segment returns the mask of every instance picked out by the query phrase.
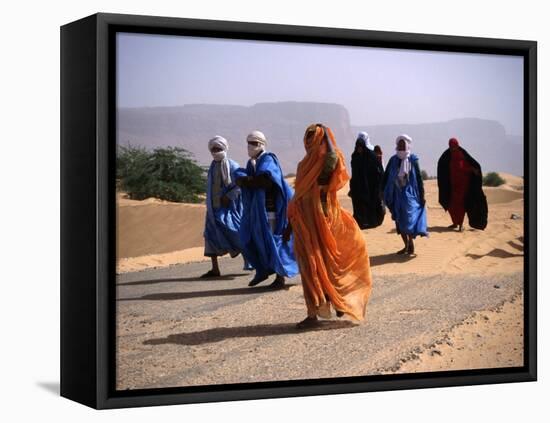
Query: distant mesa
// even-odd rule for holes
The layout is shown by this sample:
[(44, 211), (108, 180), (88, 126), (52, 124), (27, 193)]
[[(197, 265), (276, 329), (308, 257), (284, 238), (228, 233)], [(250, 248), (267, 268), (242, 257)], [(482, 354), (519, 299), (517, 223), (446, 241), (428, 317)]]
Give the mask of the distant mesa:
[(364, 125), (352, 125), (347, 109), (340, 104), (311, 102), (279, 102), (275, 103), (259, 103), (252, 106), (197, 104), (169, 107), (119, 108), (117, 117), (118, 121), (117, 142), (150, 148), (170, 146), (177, 146), (185, 148), (192, 152), (200, 163), (207, 164), (211, 159), (206, 146), (212, 135), (221, 134), (229, 140), (231, 157), (244, 165), (247, 159), (245, 138), (252, 129), (259, 129), (267, 135), (270, 149), (279, 157), (285, 174), (295, 172), (298, 161), (303, 157), (304, 151), (302, 137), (308, 124), (320, 122), (330, 126), (349, 162), (354, 145), (356, 133), (363, 129), (370, 134), (373, 143), (382, 145), (385, 161), (393, 154), (395, 137), (401, 133), (407, 133), (414, 139), (413, 150), (420, 158), (422, 167), (431, 175), (435, 175), (437, 160), (445, 148), (450, 137), (457, 137), (465, 148), (481, 162), (484, 171), (499, 170), (518, 175), (523, 175), (523, 137), (507, 134), (503, 125), (496, 121), (473, 118), (456, 119), (450, 121), (418, 124)]

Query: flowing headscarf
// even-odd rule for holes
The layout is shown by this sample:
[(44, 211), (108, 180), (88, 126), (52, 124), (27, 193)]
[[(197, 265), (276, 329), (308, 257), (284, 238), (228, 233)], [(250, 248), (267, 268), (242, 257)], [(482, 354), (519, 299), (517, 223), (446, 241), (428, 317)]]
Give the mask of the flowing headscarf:
[(221, 149), (223, 153), (218, 160), (215, 156), (215, 160), (220, 162), (221, 173), (223, 182), (225, 186), (229, 186), (232, 183), (231, 178), (230, 165), (229, 161), (227, 157), (228, 143), (226, 139), (221, 136), (217, 135), (215, 137), (209, 140), (208, 147), (210, 152), (212, 153), (212, 149), (216, 147)]
[[(304, 138), (305, 156), (298, 165), (295, 183), (295, 194), (288, 206), (288, 214), (294, 234), (294, 247), (301, 274), (305, 300), (309, 311), (324, 317), (330, 312), (330, 305), (357, 320), (363, 320), (371, 288), (371, 275), (368, 255), (364, 238), (352, 215), (340, 206), (337, 193), (350, 179), (345, 167), (345, 159), (337, 144), (330, 128), (318, 124), (308, 126)], [(321, 188), (317, 180), (323, 169), (326, 156), (330, 149), (337, 154), (338, 160), (326, 187), (327, 195), (326, 215), (320, 203)]]
[(345, 185), (350, 178), (344, 166), (345, 160), (341, 151), (335, 144), (334, 136), (329, 128), (313, 124), (308, 127), (304, 139), (304, 146), (306, 151), (306, 155), (298, 165), (295, 183), (295, 191), (294, 198), (299, 198), (304, 195), (313, 188), (317, 187), (317, 179), (321, 172), (324, 166), (324, 157), (331, 148), (335, 150), (339, 159), (337, 167), (330, 179), (330, 184), (327, 191), (334, 191), (334, 193)]
[(361, 131), (363, 132), (359, 132), (357, 136), (357, 141), (362, 141), (362, 143), (364, 146), (365, 147), (372, 151), (374, 150), (374, 146), (371, 144), (369, 135), (368, 134), (368, 133)]
[[(408, 135), (402, 134), (397, 137), (396, 142), (396, 153), (400, 160), (401, 158), (401, 163), (398, 175), (399, 179), (404, 179), (409, 173), (411, 169), (411, 164), (409, 159), (410, 157), (410, 147), (412, 140)], [(405, 141), (406, 150), (404, 151), (397, 150), (399, 143), (401, 140)]]

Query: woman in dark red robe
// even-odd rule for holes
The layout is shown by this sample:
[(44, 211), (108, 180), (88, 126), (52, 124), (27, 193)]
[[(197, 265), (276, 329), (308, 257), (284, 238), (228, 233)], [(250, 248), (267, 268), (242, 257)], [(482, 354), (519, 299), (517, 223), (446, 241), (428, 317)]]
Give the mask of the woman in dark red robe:
[(487, 202), (482, 190), (482, 175), (480, 166), (459, 144), (457, 138), (450, 138), (449, 143), (449, 149), (444, 152), (438, 162), (438, 175), (439, 201), (442, 206), (451, 215), (452, 225), (448, 228), (463, 230), (464, 214), (468, 214), (470, 226), (479, 229), (484, 229), (487, 224)]
[(450, 183), (452, 188), (449, 209), (449, 213), (453, 223), (451, 227), (454, 229), (458, 227), (460, 231), (462, 231), (465, 214), (465, 199), (470, 180), (470, 176), (473, 171), (473, 167), (466, 161), (464, 154), (459, 148), (458, 140), (452, 138), (449, 142), (449, 146), (451, 155), (450, 164)]

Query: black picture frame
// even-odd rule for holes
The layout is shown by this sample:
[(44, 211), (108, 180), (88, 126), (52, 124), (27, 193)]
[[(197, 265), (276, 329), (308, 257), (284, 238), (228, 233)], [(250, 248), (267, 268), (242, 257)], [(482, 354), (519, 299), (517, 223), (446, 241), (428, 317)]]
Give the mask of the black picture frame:
[[(531, 381), (537, 378), (536, 318), (537, 274), (537, 200), (536, 196), (537, 106), (537, 44), (533, 41), (510, 40), (266, 24), (109, 14), (99, 13), (65, 25), (61, 32), (61, 396), (98, 409), (313, 395)], [(191, 35), (227, 38), (443, 51), (518, 55), (524, 57), (524, 175), (525, 187), (524, 252), (525, 258), (524, 367), (489, 369), (293, 381), (120, 391), (114, 391), (115, 330), (114, 326), (115, 264), (115, 221), (114, 162), (116, 150), (115, 133), (115, 34), (120, 31), (156, 34)]]

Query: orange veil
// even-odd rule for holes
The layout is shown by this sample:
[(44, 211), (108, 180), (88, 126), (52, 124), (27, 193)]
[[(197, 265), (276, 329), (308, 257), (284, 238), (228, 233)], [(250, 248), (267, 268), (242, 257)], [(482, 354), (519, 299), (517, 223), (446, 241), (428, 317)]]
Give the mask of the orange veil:
[[(294, 234), (294, 249), (300, 270), (305, 299), (309, 316), (330, 317), (330, 303), (337, 310), (345, 313), (357, 320), (363, 320), (371, 290), (372, 280), (368, 252), (362, 233), (352, 215), (341, 207), (337, 198), (337, 191), (343, 187), (350, 178), (346, 170), (343, 154), (337, 146), (332, 132), (329, 128), (318, 125), (311, 125), (307, 130), (304, 139), (306, 155), (298, 166), (295, 184), (295, 194), (288, 207), (288, 214)], [(320, 199), (321, 189), (317, 180), (323, 168), (326, 154), (329, 148), (325, 139), (325, 130), (338, 157), (338, 161), (327, 186), (327, 216), (323, 211)]]

